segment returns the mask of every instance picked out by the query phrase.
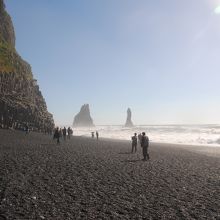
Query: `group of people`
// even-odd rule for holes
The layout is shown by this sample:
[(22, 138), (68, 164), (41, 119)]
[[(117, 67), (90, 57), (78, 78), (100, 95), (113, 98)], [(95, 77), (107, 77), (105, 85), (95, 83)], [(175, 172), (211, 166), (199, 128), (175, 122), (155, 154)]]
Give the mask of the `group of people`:
[(95, 136), (96, 133), (96, 139), (98, 140), (99, 139), (99, 135), (98, 131), (94, 132), (91, 132), (91, 137), (94, 138)]
[[(143, 161), (144, 160), (150, 159), (148, 151), (149, 145), (149, 140), (148, 136), (146, 136), (145, 132), (143, 132), (137, 135), (137, 133), (134, 133), (134, 136), (131, 137), (132, 143), (132, 148), (131, 153), (135, 153), (137, 152), (137, 148), (138, 142), (142, 148), (143, 157)], [(53, 140), (54, 139), (56, 139), (58, 145), (60, 142), (60, 138), (63, 138), (64, 142), (66, 139), (66, 135), (69, 140), (70, 138), (70, 137), (73, 133), (73, 131), (69, 126), (67, 130), (65, 127), (63, 129), (58, 127), (57, 127), (54, 132)], [(97, 140), (99, 139), (99, 135), (98, 131), (94, 132), (91, 132), (91, 137), (94, 138), (95, 138), (95, 134)]]
[(150, 159), (148, 151), (149, 145), (149, 140), (148, 136), (146, 136), (145, 132), (140, 133), (137, 137), (137, 133), (134, 133), (134, 137), (133, 135), (131, 139), (132, 141), (132, 151), (131, 151), (132, 153), (137, 151), (137, 147), (138, 141), (139, 143), (142, 148), (143, 158), (144, 156), (143, 160), (147, 160), (147, 159), (149, 160)]
[(69, 140), (72, 134), (73, 134), (73, 131), (69, 126), (67, 130), (65, 127), (63, 129), (58, 127), (57, 127), (54, 132), (53, 140), (54, 139), (58, 140), (57, 141), (57, 144), (61, 143), (60, 142), (60, 138), (63, 138), (64, 142), (66, 140), (66, 136)]

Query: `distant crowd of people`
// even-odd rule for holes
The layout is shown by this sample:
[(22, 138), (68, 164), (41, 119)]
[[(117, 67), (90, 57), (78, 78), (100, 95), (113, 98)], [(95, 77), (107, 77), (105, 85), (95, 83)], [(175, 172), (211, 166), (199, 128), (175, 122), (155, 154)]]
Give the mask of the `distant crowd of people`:
[[(71, 139), (70, 138), (73, 133), (73, 131), (69, 126), (67, 130), (66, 127), (62, 128), (56, 127), (54, 130), (53, 140), (54, 139), (55, 139), (57, 140), (57, 144), (61, 143), (60, 142), (60, 140), (62, 137), (65, 142), (67, 137), (67, 139)], [(95, 138), (95, 135), (97, 140), (99, 139), (99, 135), (98, 131), (94, 132), (91, 132), (92, 139), (93, 138)]]
[(146, 136), (145, 132), (143, 132), (139, 134), (138, 135), (137, 137), (137, 133), (134, 133), (134, 137), (133, 135), (131, 139), (132, 141), (132, 148), (131, 153), (135, 152), (136, 153), (137, 151), (137, 146), (139, 141), (140, 146), (142, 147), (143, 159), (144, 160), (150, 159), (148, 151), (149, 145), (149, 140), (148, 136)]
[(16, 129), (19, 130), (24, 131), (26, 135), (30, 133), (31, 132), (35, 131), (43, 133), (47, 135), (52, 135), (53, 131), (53, 129), (46, 128), (42, 129), (35, 130), (37, 129), (27, 123), (23, 125), (22, 126), (20, 129)]
[(57, 144), (61, 143), (60, 142), (60, 138), (63, 138), (64, 141), (66, 141), (66, 136), (68, 140), (69, 138), (70, 140), (71, 135), (73, 134), (73, 130), (69, 127), (68, 126), (67, 130), (65, 126), (62, 130), (62, 128), (56, 127), (56, 129), (54, 131), (53, 139), (56, 139), (57, 140)]
[[(139, 142), (140, 147), (141, 145), (143, 156), (143, 160), (148, 160), (150, 159), (148, 151), (149, 145), (149, 140), (148, 136), (146, 136), (145, 132), (143, 132), (138, 134), (136, 133), (133, 134), (135, 135), (131, 137), (131, 144), (132, 146), (131, 153), (136, 153), (137, 151), (137, 146)], [(62, 128), (56, 127), (56, 129), (54, 131), (53, 139), (56, 139), (58, 145), (60, 142), (60, 138), (63, 138), (64, 141), (66, 141), (66, 138), (69, 139), (73, 133), (73, 131), (69, 126), (67, 130), (66, 127)], [(99, 135), (98, 131), (94, 132), (93, 130), (91, 133), (91, 137), (94, 139), (96, 135), (96, 139), (98, 140), (99, 139)]]
[(91, 137), (94, 138), (96, 134), (96, 139), (98, 140), (99, 139), (99, 135), (98, 131), (94, 132), (91, 132)]

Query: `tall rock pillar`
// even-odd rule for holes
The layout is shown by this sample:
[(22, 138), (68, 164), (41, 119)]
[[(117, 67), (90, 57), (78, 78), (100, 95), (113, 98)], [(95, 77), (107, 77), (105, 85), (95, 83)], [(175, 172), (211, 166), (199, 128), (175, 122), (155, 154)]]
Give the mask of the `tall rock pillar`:
[(90, 113), (89, 104), (84, 104), (81, 108), (79, 113), (74, 117), (73, 126), (74, 127), (92, 127), (94, 126), (93, 121), (93, 120), (90, 115)]
[(132, 112), (131, 114), (131, 110), (129, 107), (127, 110), (127, 117), (125, 125), (125, 127), (133, 127), (134, 126), (131, 120)]

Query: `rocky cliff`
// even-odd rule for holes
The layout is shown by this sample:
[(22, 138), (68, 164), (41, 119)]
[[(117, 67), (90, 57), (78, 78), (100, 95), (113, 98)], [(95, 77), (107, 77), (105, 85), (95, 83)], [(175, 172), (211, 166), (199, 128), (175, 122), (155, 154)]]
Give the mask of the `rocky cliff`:
[(89, 106), (88, 104), (84, 104), (81, 108), (80, 111), (74, 118), (73, 126), (76, 127), (92, 127), (94, 126), (93, 121), (90, 115), (90, 111)]
[(125, 127), (133, 127), (134, 126), (131, 120), (132, 112), (131, 114), (131, 110), (129, 107), (127, 110), (127, 117), (125, 125)]
[(9, 45), (13, 47), (15, 47), (15, 35), (13, 25), (10, 17), (6, 11), (5, 10), (5, 6), (3, 0), (0, 0), (0, 39), (5, 42)]
[(0, 0), (0, 127), (5, 127), (22, 128), (26, 123), (35, 130), (48, 131), (52, 130), (54, 126), (53, 116), (47, 111), (47, 107), (36, 80), (33, 77), (30, 65), (20, 57), (15, 48), (15, 37), (13, 25), (10, 17), (5, 10), (5, 6), (3, 0)]

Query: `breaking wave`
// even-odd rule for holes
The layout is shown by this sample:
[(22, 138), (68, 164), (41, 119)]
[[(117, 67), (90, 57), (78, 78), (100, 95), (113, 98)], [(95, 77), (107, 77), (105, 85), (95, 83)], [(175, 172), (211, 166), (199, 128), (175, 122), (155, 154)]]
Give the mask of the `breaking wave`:
[(220, 146), (220, 125), (143, 125), (137, 126), (130, 128), (126, 128), (122, 126), (118, 125), (119, 126), (111, 125), (107, 125), (103, 126), (97, 126), (94, 128), (74, 128), (74, 135), (81, 136), (91, 136), (91, 131), (99, 131), (100, 137), (116, 139), (125, 140), (130, 140), (134, 132), (138, 133), (145, 132), (149, 137), (151, 142), (170, 143), (180, 144), (199, 145), (209, 145)]

